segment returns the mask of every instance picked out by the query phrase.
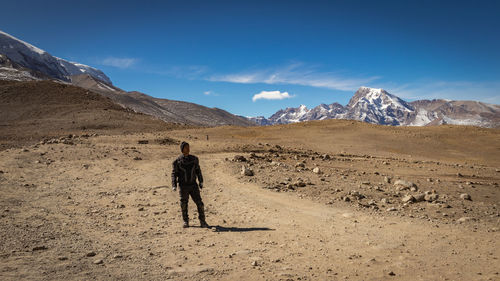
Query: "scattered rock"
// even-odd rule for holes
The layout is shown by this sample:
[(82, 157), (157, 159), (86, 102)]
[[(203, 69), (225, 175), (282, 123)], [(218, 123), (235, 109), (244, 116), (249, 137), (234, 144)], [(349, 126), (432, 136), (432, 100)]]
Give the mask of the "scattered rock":
[(300, 167), (304, 168), (305, 166), (306, 165), (302, 162), (299, 162), (295, 164), (295, 167)]
[(134, 160), (142, 160), (142, 158), (137, 156), (132, 159)]
[(424, 196), (424, 200), (430, 202), (436, 201), (439, 197), (439, 195), (437, 193), (433, 192), (426, 191)]
[(150, 142), (147, 140), (140, 140), (139, 139), (138, 144), (147, 144)]
[(238, 162), (246, 162), (247, 160), (244, 156), (240, 155), (235, 155), (233, 159), (233, 161)]
[(415, 196), (409, 195), (407, 195), (403, 197), (402, 200), (403, 203), (412, 203), (416, 201), (414, 197)]
[(88, 257), (91, 257), (96, 256), (96, 253), (92, 251), (93, 252), (89, 252), (85, 255)]
[(398, 187), (399, 190), (404, 190), (409, 189), (413, 187), (417, 187), (415, 183), (403, 180), (396, 180), (394, 183), (394, 185)]
[(359, 200), (360, 199), (362, 199), (366, 197), (367, 196), (365, 196), (357, 191), (355, 190), (353, 190), (349, 192), (349, 196), (350, 195), (354, 197)]
[(469, 200), (469, 201), (471, 200), (471, 196), (469, 194), (465, 193), (464, 193), (460, 195), (460, 198), (464, 200)]
[(458, 221), (456, 222), (460, 223), (464, 223), (472, 220), (472, 218), (470, 217), (462, 217), (456, 220)]
[(321, 174), (322, 172), (319, 167), (315, 167), (313, 170), (313, 173), (317, 174)]
[(112, 258), (116, 259), (123, 258), (123, 256), (119, 254), (116, 254), (112, 256), (114, 257)]
[(93, 263), (98, 265), (99, 264), (103, 264), (103, 260), (102, 259), (98, 259), (93, 262)]
[(391, 207), (387, 209), (385, 210), (389, 212), (392, 211), (396, 211), (398, 210), (394, 207)]
[(425, 201), (425, 194), (423, 193), (419, 194), (418, 194), (414, 196), (413, 196), (415, 200), (415, 202), (420, 202)]
[(248, 176), (253, 176), (254, 174), (254, 172), (249, 168), (244, 165), (243, 164), (241, 171), (241, 175)]
[(387, 183), (391, 183), (391, 178), (387, 176), (384, 177), (384, 182)]
[(32, 249), (33, 253), (35, 251), (47, 250), (48, 248), (45, 246), (43, 245), (41, 246), (37, 246), (33, 248)]
[(305, 187), (306, 185), (306, 183), (305, 182), (301, 180), (297, 180), (293, 185), (294, 185), (298, 187)]
[(386, 204), (390, 204), (390, 201), (386, 198), (382, 198), (381, 201), (381, 203)]

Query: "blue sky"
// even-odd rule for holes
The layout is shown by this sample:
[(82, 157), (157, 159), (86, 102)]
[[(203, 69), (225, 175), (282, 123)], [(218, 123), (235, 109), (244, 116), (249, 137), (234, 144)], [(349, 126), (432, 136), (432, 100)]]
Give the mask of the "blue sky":
[(322, 103), (338, 102), (345, 105), (359, 86), (383, 88), (409, 101), (426, 98), (466, 99), (500, 104), (500, 1), (145, 1), (31, 1), (15, 0), (2, 3), (1, 30), (43, 49), (56, 56), (97, 67), (105, 72), (116, 86), (128, 91), (137, 90), (156, 97), (189, 101), (211, 107), (218, 107), (240, 115), (252, 116), (263, 115), (267, 117), (279, 109), (304, 104), (310, 108)]

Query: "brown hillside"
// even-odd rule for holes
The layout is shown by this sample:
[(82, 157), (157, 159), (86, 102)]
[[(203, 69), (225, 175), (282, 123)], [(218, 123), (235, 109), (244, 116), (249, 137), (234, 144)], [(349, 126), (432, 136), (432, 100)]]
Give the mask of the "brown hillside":
[(179, 127), (181, 125), (169, 124), (146, 115), (133, 112), (113, 103), (110, 99), (81, 88), (51, 81), (31, 81), (27, 82), (5, 81), (0, 81), (0, 136), (1, 148), (21, 145), (27, 142), (36, 142), (48, 138), (69, 134), (89, 134), (128, 133), (164, 130)]

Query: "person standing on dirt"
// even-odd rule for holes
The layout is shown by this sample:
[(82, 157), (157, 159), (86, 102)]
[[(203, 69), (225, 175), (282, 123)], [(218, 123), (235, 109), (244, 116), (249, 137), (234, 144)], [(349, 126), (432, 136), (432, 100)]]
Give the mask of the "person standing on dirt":
[[(190, 148), (188, 142), (182, 142), (180, 146), (182, 154), (177, 159), (173, 161), (172, 178), (172, 187), (173, 191), (177, 191), (177, 185), (179, 185), (180, 202), (183, 221), (184, 221), (183, 227), (185, 228), (189, 227), (188, 207), (189, 195), (197, 205), (198, 215), (201, 227), (209, 227), (205, 220), (204, 205), (201, 198), (200, 191), (203, 187), (203, 178), (198, 158), (194, 155), (190, 155)], [(195, 182), (197, 177), (199, 183)]]

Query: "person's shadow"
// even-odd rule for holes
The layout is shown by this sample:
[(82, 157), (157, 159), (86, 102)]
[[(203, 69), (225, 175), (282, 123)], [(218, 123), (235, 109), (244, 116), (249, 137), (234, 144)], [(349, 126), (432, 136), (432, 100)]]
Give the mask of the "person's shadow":
[(250, 227), (246, 228), (234, 227), (228, 227), (217, 225), (211, 225), (210, 228), (211, 229), (215, 232), (242, 232), (261, 231), (273, 231), (276, 229), (273, 229), (265, 227)]

